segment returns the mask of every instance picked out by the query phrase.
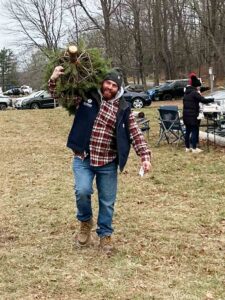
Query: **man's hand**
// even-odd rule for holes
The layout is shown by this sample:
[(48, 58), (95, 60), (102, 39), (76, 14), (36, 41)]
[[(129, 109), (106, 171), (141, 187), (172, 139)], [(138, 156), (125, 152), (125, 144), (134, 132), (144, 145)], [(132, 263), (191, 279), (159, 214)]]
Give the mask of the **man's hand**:
[(142, 167), (144, 171), (144, 173), (145, 173), (151, 170), (151, 162), (149, 161), (143, 161), (142, 163)]
[(62, 66), (59, 66), (55, 67), (55, 68), (50, 78), (51, 80), (56, 81), (60, 76), (64, 74), (64, 68)]

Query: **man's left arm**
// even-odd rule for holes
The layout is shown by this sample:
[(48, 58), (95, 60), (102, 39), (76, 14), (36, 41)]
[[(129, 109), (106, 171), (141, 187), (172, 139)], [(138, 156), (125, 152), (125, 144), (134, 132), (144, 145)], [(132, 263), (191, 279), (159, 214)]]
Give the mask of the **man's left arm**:
[(145, 140), (144, 136), (135, 119), (135, 117), (133, 113), (131, 113), (129, 117), (129, 127), (132, 144), (137, 155), (141, 157), (141, 161), (144, 172), (146, 172), (150, 171), (151, 167), (151, 152)]

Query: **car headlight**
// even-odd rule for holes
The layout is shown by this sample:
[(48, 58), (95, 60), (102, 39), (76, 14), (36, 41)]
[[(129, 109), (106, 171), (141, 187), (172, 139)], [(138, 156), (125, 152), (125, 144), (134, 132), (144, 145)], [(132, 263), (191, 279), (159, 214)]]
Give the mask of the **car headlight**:
[(21, 103), (22, 106), (26, 106), (28, 102), (29, 101), (23, 100)]
[(18, 107), (21, 107), (22, 105), (22, 101), (16, 101), (15, 105)]

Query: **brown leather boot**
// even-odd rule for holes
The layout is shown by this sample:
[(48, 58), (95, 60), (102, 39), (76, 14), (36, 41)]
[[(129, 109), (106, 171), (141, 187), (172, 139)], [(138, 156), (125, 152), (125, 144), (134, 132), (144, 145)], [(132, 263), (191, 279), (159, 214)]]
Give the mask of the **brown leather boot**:
[(100, 238), (100, 245), (99, 243), (100, 248), (102, 251), (103, 252), (108, 256), (112, 255), (114, 248), (112, 241), (112, 240), (111, 236), (105, 236)]
[(91, 230), (93, 226), (93, 221), (91, 218), (90, 220), (82, 222), (80, 222), (80, 231), (77, 237), (77, 241), (80, 246), (85, 246), (89, 244), (91, 240)]

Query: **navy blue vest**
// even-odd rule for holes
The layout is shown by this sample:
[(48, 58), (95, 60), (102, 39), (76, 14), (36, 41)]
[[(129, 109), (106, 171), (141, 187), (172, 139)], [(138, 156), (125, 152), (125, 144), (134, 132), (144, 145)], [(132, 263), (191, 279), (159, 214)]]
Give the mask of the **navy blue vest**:
[[(80, 104), (75, 116), (71, 130), (68, 137), (67, 146), (73, 150), (80, 152), (89, 152), (89, 146), (93, 125), (99, 110), (99, 105), (100, 97), (96, 93), (91, 95), (93, 96)], [(129, 104), (122, 98), (120, 98), (119, 109), (117, 115), (116, 128), (116, 132), (117, 150), (118, 156), (117, 158), (120, 169), (122, 171), (127, 161), (130, 149), (131, 139), (130, 141), (129, 124), (129, 117), (131, 110)]]

